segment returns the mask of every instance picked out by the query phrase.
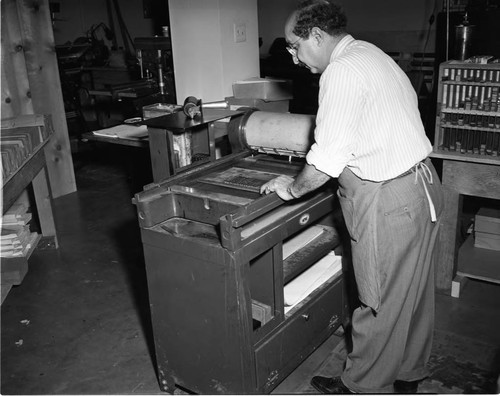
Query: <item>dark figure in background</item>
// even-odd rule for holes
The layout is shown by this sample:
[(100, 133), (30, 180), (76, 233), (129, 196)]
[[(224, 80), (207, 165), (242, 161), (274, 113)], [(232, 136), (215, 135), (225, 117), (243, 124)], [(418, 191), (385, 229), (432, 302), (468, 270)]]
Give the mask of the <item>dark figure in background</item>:
[(443, 203), (440, 181), (428, 156), (432, 149), (420, 118), (416, 94), (407, 76), (389, 56), (370, 43), (356, 40), (346, 32), (346, 18), (340, 7), (328, 0), (310, 0), (302, 2), (290, 16), (285, 27), (285, 34), (294, 62), (304, 65), (313, 73), (321, 73), (318, 110), (314, 135), (315, 140), (306, 157), (306, 164), (296, 179), (281, 176), (265, 184), (260, 193), (276, 192), (283, 200), (295, 199), (319, 187), (332, 178), (338, 178), (338, 197), (351, 240), (352, 257), (360, 304), (352, 314), (352, 350), (348, 355), (344, 371), (339, 378), (314, 377), (310, 383), (322, 393), (378, 393), (383, 392), (416, 393), (419, 381), (428, 376), (426, 365), (430, 356), (434, 323), (434, 255)]

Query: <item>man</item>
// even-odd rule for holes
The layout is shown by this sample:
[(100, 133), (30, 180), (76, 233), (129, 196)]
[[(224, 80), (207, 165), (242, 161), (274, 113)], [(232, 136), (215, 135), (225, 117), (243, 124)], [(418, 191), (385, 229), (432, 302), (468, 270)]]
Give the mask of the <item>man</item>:
[(348, 354), (344, 371), (339, 378), (314, 377), (310, 384), (323, 393), (416, 393), (419, 381), (428, 375), (426, 364), (430, 355), (434, 321), (434, 279), (433, 256), (443, 204), (440, 182), (428, 157), (432, 149), (421, 122), (416, 94), (408, 78), (392, 59), (372, 44), (355, 39), (345, 31), (346, 18), (341, 9), (329, 0), (306, 0), (288, 18), (285, 28), (286, 39), (295, 63), (301, 63), (313, 73), (321, 73), (318, 110), (314, 135), (315, 141), (307, 155), (304, 168), (295, 180), (287, 176), (281, 176), (263, 185), (260, 193), (276, 192), (284, 201), (297, 198), (321, 186), (331, 178), (338, 178), (338, 197), (351, 240), (352, 257), (360, 304), (352, 314), (352, 351)]

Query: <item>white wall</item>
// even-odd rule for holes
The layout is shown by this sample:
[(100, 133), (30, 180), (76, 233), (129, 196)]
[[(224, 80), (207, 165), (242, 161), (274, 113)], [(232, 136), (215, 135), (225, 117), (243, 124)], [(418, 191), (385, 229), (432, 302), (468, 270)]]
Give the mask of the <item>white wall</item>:
[[(177, 99), (177, 103), (182, 103), (187, 96), (194, 96), (206, 102), (222, 100), (227, 96), (232, 96), (232, 83), (236, 80), (259, 76), (258, 23), (257, 0), (169, 0), (170, 23)], [(234, 42), (234, 24), (246, 24), (246, 42)]]
[[(343, 6), (348, 18), (348, 31), (357, 38), (372, 42), (386, 51), (417, 52), (423, 52), (429, 26), (429, 19), (434, 11), (436, 16), (442, 8), (442, 0), (386, 0), (382, 1), (364, 0), (337, 0)], [(263, 44), (259, 53), (264, 56), (268, 54), (270, 45), (276, 37), (284, 37), (284, 24), (288, 15), (297, 6), (297, 1), (285, 0), (258, 0), (259, 18), (259, 27), (260, 35), (263, 39)], [(435, 41), (435, 21), (431, 28), (429, 40), (425, 50), (429, 52), (434, 51)]]

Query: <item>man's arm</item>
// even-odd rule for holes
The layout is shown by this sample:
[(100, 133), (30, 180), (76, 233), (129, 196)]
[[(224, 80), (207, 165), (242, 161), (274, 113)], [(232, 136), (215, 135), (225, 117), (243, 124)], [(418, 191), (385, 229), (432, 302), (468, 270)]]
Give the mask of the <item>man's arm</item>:
[(327, 182), (331, 177), (324, 173), (316, 169), (313, 165), (306, 164), (295, 180), (292, 177), (283, 175), (268, 182), (261, 187), (260, 192), (262, 194), (268, 194), (272, 192), (276, 192), (280, 198), (287, 201), (296, 198), (298, 198), (303, 195), (318, 188)]

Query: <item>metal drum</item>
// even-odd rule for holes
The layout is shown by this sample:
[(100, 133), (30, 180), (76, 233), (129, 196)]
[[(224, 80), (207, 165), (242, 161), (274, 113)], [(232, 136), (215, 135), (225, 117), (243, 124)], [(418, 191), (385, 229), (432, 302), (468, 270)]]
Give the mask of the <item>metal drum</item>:
[(474, 36), (475, 30), (475, 26), (469, 24), (467, 13), (466, 13), (463, 20), (462, 24), (455, 26), (455, 59), (463, 61), (469, 58), (472, 54), (472, 44)]
[(311, 115), (307, 115), (286, 113), (278, 113), (254, 110), (252, 109), (243, 116), (236, 119), (229, 124), (229, 139), (233, 148), (249, 148), (258, 151), (262, 153), (283, 155), (297, 157), (305, 157), (309, 149), (313, 142), (313, 136), (315, 125), (315, 116)]

